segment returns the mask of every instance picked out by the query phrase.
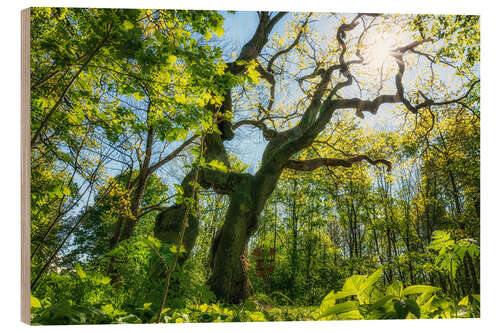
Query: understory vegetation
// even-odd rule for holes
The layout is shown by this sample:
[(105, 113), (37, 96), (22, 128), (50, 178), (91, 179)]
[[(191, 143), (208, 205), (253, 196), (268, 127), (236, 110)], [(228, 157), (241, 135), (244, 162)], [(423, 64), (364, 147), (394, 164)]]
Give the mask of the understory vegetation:
[[(480, 316), (480, 200), (479, 17), (466, 16), (295, 13), (43, 8), (31, 9), (31, 323), (42, 325), (82, 324), (346, 320), (476, 318)], [(235, 42), (233, 28), (244, 23), (248, 33)]]

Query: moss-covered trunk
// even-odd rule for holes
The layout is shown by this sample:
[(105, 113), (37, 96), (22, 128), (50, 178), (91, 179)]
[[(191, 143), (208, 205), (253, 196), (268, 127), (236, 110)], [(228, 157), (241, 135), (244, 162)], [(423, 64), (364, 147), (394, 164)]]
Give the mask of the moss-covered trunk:
[(248, 276), (249, 268), (247, 257), (249, 239), (257, 229), (260, 215), (268, 199), (272, 193), (281, 174), (281, 168), (271, 170), (261, 170), (254, 176), (247, 174), (242, 177), (235, 188), (226, 214), (224, 223), (213, 242), (211, 250), (211, 260), (212, 274), (208, 283), (218, 299), (231, 303), (240, 303), (250, 296), (253, 290)]
[(256, 229), (258, 220), (258, 213), (255, 206), (255, 185), (254, 178), (249, 175), (239, 183), (231, 197), (230, 205), (226, 214), (224, 223), (212, 245), (211, 255), (212, 275), (209, 282), (212, 290), (216, 295), (218, 299), (231, 303), (238, 303), (247, 298), (252, 292), (252, 287), (248, 277), (247, 245), (249, 239)]

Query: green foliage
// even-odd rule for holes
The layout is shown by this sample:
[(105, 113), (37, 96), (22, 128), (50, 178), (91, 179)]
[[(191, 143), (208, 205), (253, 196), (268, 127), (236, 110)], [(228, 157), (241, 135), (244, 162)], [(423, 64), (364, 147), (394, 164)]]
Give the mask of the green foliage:
[(479, 248), (473, 239), (463, 239), (456, 242), (450, 238), (450, 234), (448, 232), (440, 231), (436, 231), (432, 236), (433, 239), (428, 248), (437, 251), (438, 253), (435, 257), (434, 264), (438, 269), (450, 274), (452, 278), (455, 278), (457, 270), (463, 263), (465, 255), (468, 255), (472, 258), (477, 258), (479, 255)]
[[(216, 303), (209, 304), (199, 300), (194, 303), (187, 303), (181, 306), (167, 307), (161, 313), (161, 322), (174, 323), (197, 322), (218, 322), (308, 320), (397, 319), (436, 318), (467, 318), (479, 316), (479, 295), (468, 295), (457, 303), (442, 296), (439, 288), (426, 285), (412, 285), (405, 287), (397, 281), (383, 288), (380, 282), (382, 268), (369, 275), (355, 275), (347, 278), (342, 289), (337, 292), (331, 292), (324, 298), (319, 307), (271, 306), (267, 297), (263, 295), (241, 305), (230, 306)], [(103, 299), (85, 300), (68, 297), (54, 298), (54, 302), (49, 296), (41, 300), (33, 296), (31, 302), (34, 324), (78, 324), (135, 323), (151, 323), (157, 321), (157, 311), (152, 303), (146, 303), (134, 307), (126, 306), (118, 307), (111, 302)], [(77, 287), (81, 288), (88, 284), (94, 289), (109, 285), (109, 279), (86, 271), (77, 266), (74, 273), (78, 278)]]
[(383, 319), (452, 318), (475, 317), (479, 316), (479, 301), (478, 296), (467, 296), (457, 303), (439, 295), (440, 288), (426, 285), (410, 285), (405, 288), (401, 282), (396, 281), (384, 288), (378, 285), (377, 282), (382, 274), (382, 268), (367, 276), (356, 275), (349, 277), (345, 282), (343, 288), (337, 292), (333, 291), (324, 298), (318, 310), (317, 319), (334, 319), (338, 320), (361, 319)]
[(437, 55), (440, 61), (457, 61), (461, 64), (457, 69), (470, 73), (479, 60), (480, 56), (480, 21), (479, 16), (473, 15), (441, 15), (437, 16), (431, 15), (417, 15), (411, 23), (413, 29), (423, 38), (433, 38), (440, 41), (442, 46), (438, 50)]

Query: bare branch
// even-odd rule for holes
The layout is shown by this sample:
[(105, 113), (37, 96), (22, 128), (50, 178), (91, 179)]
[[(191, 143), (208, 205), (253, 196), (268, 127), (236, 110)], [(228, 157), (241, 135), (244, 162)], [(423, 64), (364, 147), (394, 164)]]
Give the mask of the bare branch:
[(168, 162), (174, 158), (185, 148), (195, 140), (198, 136), (199, 135), (194, 135), (185, 141), (177, 148), (164, 158), (161, 160), (150, 166), (148, 170), (148, 174), (151, 174)]
[(378, 159), (374, 160), (366, 155), (360, 155), (345, 159), (325, 158), (319, 158), (307, 160), (289, 160), (285, 163), (284, 168), (300, 171), (312, 171), (324, 166), (329, 167), (337, 167), (339, 166), (348, 168), (352, 167), (353, 163), (365, 161), (373, 165), (383, 164), (387, 167), (387, 171), (391, 172), (392, 168), (392, 164), (390, 161), (383, 159)]
[(266, 70), (269, 72), (273, 72), (272, 66), (277, 59), (278, 58), (283, 55), (288, 53), (296, 46), (297, 46), (303, 34), (305, 28), (309, 22), (309, 20), (312, 15), (310, 12), (304, 21), (299, 28), (299, 32), (296, 37), (290, 45), (286, 48), (279, 51), (272, 56), (267, 65), (267, 66)]
[(232, 128), (234, 130), (241, 126), (246, 125), (250, 125), (258, 128), (262, 130), (263, 135), (265, 139), (269, 141), (277, 135), (277, 132), (273, 130), (268, 128), (262, 121), (248, 120), (241, 120), (234, 124)]

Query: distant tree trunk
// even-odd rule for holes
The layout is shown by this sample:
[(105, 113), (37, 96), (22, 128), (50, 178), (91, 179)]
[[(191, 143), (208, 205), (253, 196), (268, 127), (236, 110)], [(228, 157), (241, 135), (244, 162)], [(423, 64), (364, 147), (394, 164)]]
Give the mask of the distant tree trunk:
[[(410, 230), (409, 223), (409, 213), (407, 213), (406, 230), (406, 242), (407, 254), (410, 255), (412, 251), (412, 249), (410, 241), (410, 235), (409, 228)], [(409, 269), (410, 277), (412, 285), (416, 284), (414, 273), (414, 271), (411, 257), (410, 256), (408, 261), (409, 265)], [(409, 208), (407, 208), (408, 212)]]
[[(109, 249), (112, 250), (122, 241), (130, 238), (137, 222), (141, 209), (141, 202), (143, 198), (147, 183), (150, 174), (149, 167), (151, 159), (153, 142), (155, 133), (153, 128), (149, 127), (147, 134), (145, 155), (142, 161), (139, 161), (140, 167), (137, 177), (132, 182), (131, 180), (133, 176), (133, 169), (130, 169), (128, 189), (131, 192), (132, 196), (130, 200), (130, 211), (133, 216), (126, 216), (122, 215), (118, 216), (113, 234), (109, 243)], [(111, 257), (108, 267), (108, 272), (112, 277), (112, 282), (116, 282), (119, 278), (116, 273), (115, 262), (115, 258)], [(148, 107), (148, 117), (149, 115), (149, 106)]]
[[(466, 280), (468, 287), (475, 293), (479, 293), (479, 285), (478, 281), (475, 267), (469, 254), (467, 252), (464, 257), (464, 264), (466, 272)], [(450, 170), (449, 172), (450, 180), (452, 187), (452, 192), (455, 204), (456, 216), (460, 221), (459, 227), (465, 232), (467, 232), (467, 227), (462, 218), (462, 211), (463, 211), (459, 195), (459, 190), (455, 178), (454, 173)]]
[(387, 227), (386, 229), (387, 245), (387, 262), (389, 265), (388, 270), (387, 268), (387, 273), (389, 281), (387, 282), (392, 283), (393, 278), (392, 259), (392, 247), (391, 242), (390, 231)]
[[(298, 269), (298, 260), (297, 262), (298, 252), (297, 246), (298, 244), (298, 228), (296, 200), (296, 196), (293, 194), (292, 203), (292, 214), (291, 218), (292, 220), (292, 230), (291, 265), (291, 279), (290, 284), (292, 288), (292, 294), (295, 294), (295, 276)], [(297, 189), (297, 181), (298, 180), (294, 179), (293, 188), (293, 193), (295, 193)]]

